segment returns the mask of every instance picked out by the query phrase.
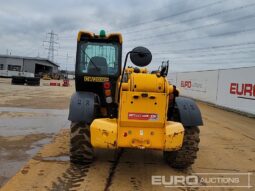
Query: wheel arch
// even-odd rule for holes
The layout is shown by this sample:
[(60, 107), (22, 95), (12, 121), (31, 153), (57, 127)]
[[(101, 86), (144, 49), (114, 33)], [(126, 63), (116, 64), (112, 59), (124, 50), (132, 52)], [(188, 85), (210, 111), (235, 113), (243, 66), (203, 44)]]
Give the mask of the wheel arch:
[(69, 109), (69, 113), (68, 120), (72, 121), (73, 122), (82, 122), (91, 123), (94, 118), (95, 109), (94, 104), (95, 106), (95, 94), (91, 92), (82, 92), (76, 91), (71, 97)]
[(180, 120), (181, 123), (185, 126), (199, 126), (203, 125), (203, 122), (200, 110), (194, 100), (184, 97), (176, 97), (175, 100), (176, 105), (178, 109)]

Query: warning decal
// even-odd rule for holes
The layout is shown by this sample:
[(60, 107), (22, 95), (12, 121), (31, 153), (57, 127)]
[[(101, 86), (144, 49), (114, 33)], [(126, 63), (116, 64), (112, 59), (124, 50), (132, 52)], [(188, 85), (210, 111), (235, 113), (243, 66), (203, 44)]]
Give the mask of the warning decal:
[(158, 120), (158, 114), (152, 113), (139, 113), (129, 112), (128, 115), (128, 119), (135, 120)]

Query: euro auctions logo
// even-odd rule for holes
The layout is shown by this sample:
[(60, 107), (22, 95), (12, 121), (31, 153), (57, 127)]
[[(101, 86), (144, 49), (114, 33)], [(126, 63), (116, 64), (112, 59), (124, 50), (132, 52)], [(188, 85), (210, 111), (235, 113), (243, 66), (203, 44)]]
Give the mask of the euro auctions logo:
[(238, 97), (238, 98), (249, 99), (255, 100), (255, 84), (247, 83), (241, 83), (243, 84), (237, 83), (230, 83), (230, 94), (235, 95), (239, 96)]
[(190, 175), (188, 176), (168, 176), (170, 177), (164, 176), (152, 176), (152, 185), (161, 185), (165, 187), (176, 187), (185, 185), (190, 186), (195, 186), (199, 185), (199, 177), (195, 175)]
[(181, 87), (186, 88), (191, 88), (192, 84), (192, 82), (190, 81), (181, 81)]
[(189, 175), (181, 175), (163, 176), (155, 175), (151, 177), (151, 184), (154, 186), (162, 186), (166, 188), (180, 187), (184, 187), (186, 188), (191, 187), (196, 188), (201, 187), (206, 188), (251, 188), (251, 181), (250, 183), (252, 173), (193, 173)]

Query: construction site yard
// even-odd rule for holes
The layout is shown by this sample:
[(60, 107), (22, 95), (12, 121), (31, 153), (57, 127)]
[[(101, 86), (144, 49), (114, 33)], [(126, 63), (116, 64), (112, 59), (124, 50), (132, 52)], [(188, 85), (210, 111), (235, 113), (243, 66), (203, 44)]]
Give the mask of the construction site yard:
[[(251, 173), (249, 179), (248, 186), (255, 186), (255, 130), (255, 119), (217, 108), (201, 102), (197, 102), (202, 114), (204, 126), (200, 127), (200, 141), (198, 157), (193, 166), (186, 170), (177, 170), (170, 167), (163, 161), (162, 151), (129, 149), (119, 150), (106, 150), (96, 149), (96, 158), (93, 163), (81, 166), (72, 165), (69, 160), (69, 127), (70, 123), (67, 119), (70, 98), (74, 90), (74, 81), (69, 87), (47, 86), (48, 81), (41, 81), (41, 86), (36, 87), (32, 86), (12, 85), (10, 79), (0, 78), (0, 186), (2, 191), (29, 190), (100, 190), (131, 190), (171, 190), (163, 185), (152, 185), (152, 176), (157, 175), (169, 177), (175, 175), (189, 175), (193, 173)], [(187, 187), (183, 184), (172, 189), (176, 190), (247, 190), (247, 188), (207, 188), (205, 183), (204, 187)]]

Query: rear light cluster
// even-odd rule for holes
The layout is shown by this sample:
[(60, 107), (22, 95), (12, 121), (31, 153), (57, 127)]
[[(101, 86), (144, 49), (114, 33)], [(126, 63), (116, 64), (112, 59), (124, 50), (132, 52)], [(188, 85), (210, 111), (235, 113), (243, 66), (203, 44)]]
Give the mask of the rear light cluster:
[(106, 98), (104, 99), (106, 99), (106, 103), (108, 103), (108, 104), (112, 103), (113, 99), (112, 101), (111, 90), (111, 83), (108, 81), (106, 81), (106, 83), (105, 81), (103, 85), (104, 89), (104, 93)]

